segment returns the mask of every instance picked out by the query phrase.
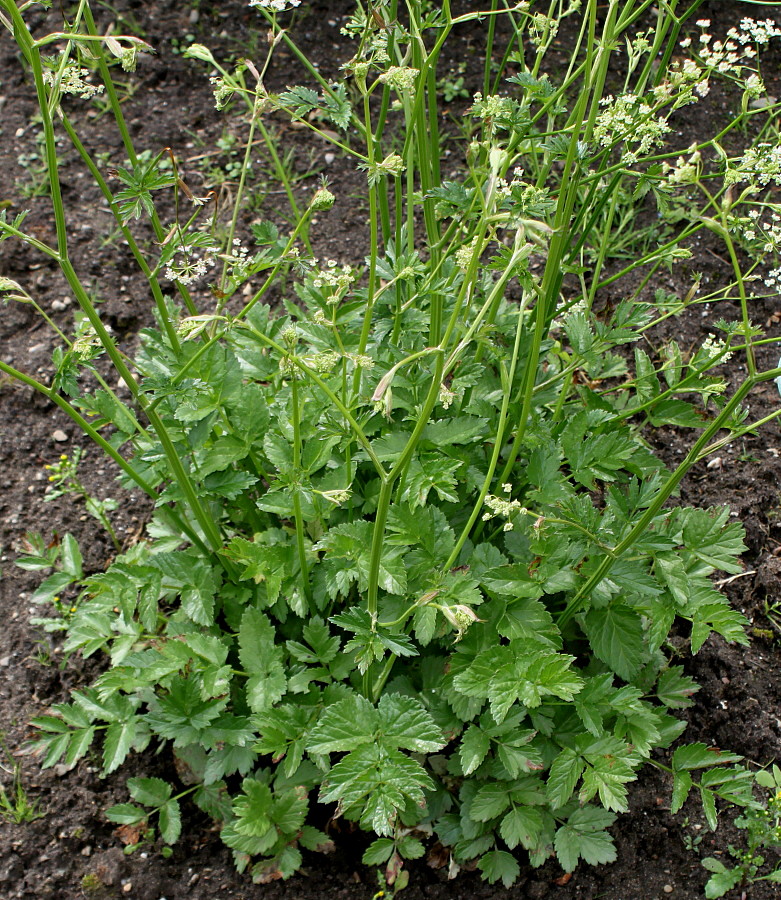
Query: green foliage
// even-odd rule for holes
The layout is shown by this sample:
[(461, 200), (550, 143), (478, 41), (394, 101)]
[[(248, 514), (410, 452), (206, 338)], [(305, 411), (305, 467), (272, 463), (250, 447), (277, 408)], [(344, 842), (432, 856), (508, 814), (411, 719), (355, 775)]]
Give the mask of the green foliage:
[[(757, 802), (751, 794), (751, 784), (744, 812), (735, 819), (735, 825), (745, 832), (745, 846), (728, 846), (729, 853), (736, 861), (736, 866), (730, 866), (721, 860), (712, 857), (702, 858), (702, 865), (711, 875), (705, 887), (705, 896), (710, 900), (724, 896), (730, 890), (764, 881), (781, 884), (781, 772), (779, 767), (774, 765), (769, 769), (761, 770), (755, 774), (754, 781), (764, 796), (762, 802)], [(765, 851), (773, 852), (774, 859), (766, 860)]]
[[(56, 259), (87, 318), (56, 359), (57, 379), (47, 386), (3, 363), (0, 368), (54, 399), (122, 469), (121, 484), (143, 490), (155, 505), (144, 539), (118, 553), (106, 571), (86, 574), (73, 537), (52, 550), (35, 538), (22, 566), (50, 572), (33, 599), (54, 602), (66, 652), (107, 656), (109, 665), (92, 684), (33, 720), (43, 764), (75, 766), (97, 742), (106, 774), (149, 745), (177, 758), (185, 789), (154, 776), (129, 778), (130, 799), (108, 811), (111, 820), (177, 841), (188, 801), (215, 820), (238, 865), (260, 883), (293, 875), (307, 851), (329, 848), (329, 839), (306, 821), (316, 801), (377, 836), (363, 857), (398, 891), (406, 882), (403, 861), (424, 856), (430, 836), (452, 874), (467, 865), (509, 888), (525, 860), (538, 867), (553, 856), (567, 872), (616, 858), (610, 828), (628, 805), (629, 785), (685, 728), (670, 712), (687, 707), (697, 686), (672, 659), (669, 635), (696, 654), (712, 633), (745, 644), (745, 619), (715, 587), (712, 574), (741, 572), (742, 531), (725, 510), (670, 505), (683, 476), (712, 450), (748, 431), (743, 403), (752, 388), (779, 374), (756, 368), (745, 273), (735, 264), (742, 317), (690, 354), (672, 341), (650, 353), (649, 328), (670, 313), (670, 301), (643, 302), (638, 290), (616, 304), (599, 289), (630, 274), (636, 284), (688, 254), (674, 242), (640, 255), (610, 279), (601, 270), (614, 234), (630, 225), (625, 198), (655, 197), (661, 217), (693, 186), (682, 175), (663, 184), (658, 160), (671, 115), (717, 72), (715, 63), (655, 71), (672, 19), (661, 11), (655, 43), (631, 43), (627, 93), (614, 100), (599, 96), (613, 53), (634, 30), (633, 4), (582, 4), (591, 20), (565, 86), (539, 68), (559, 20), (517, 9), (517, 46), (537, 48), (533, 73), (518, 53), (511, 92), (474, 98), (466, 173), (442, 181), (434, 62), (451, 27), (480, 19), (474, 11), (452, 20), (449, 5), (409, 3), (410, 28), (359, 8), (344, 28), (360, 40), (346, 69), (353, 88), (322, 80), (269, 96), (249, 61), (230, 73), (200, 44), (188, 54), (211, 65), (218, 106), (234, 95), (252, 112), (235, 208), (225, 229), (188, 190), (172, 159), (127, 152), (134, 164), (114, 170), (114, 193), (79, 140), (73, 144), (98, 181), (155, 302), (156, 318), (130, 367), (67, 259), (51, 109), (73, 139), (63, 91), (43, 76), (40, 50), (15, 2), (1, 0), (39, 92), (58, 242), (54, 250), (0, 218), (0, 235), (22, 239)], [(254, 224), (252, 249), (235, 236), (255, 134), (268, 110), (282, 111), (336, 144), (364, 172), (371, 224), (364, 269), (312, 257), (307, 228), (339, 199), (323, 185), (303, 211), (286, 183), (294, 224), (286, 235), (268, 221)], [(693, 743), (672, 754), (673, 809), (695, 791), (715, 828), (718, 798), (750, 807), (751, 778), (736, 756)], [(688, 234), (708, 226), (735, 258), (733, 234), (747, 227), (741, 204), (773, 208), (763, 180), (738, 191), (752, 169), (722, 154)], [(662, 425), (693, 431), (692, 448), (673, 472), (649, 448), (646, 431)], [(87, 43), (100, 60), (102, 40), (84, 3), (67, 47)], [(747, 376), (728, 396), (726, 379), (711, 370), (743, 351)], [(133, 399), (121, 401), (90, 361), (103, 351)], [(164, 228), (154, 206), (160, 192), (173, 194), (177, 220)], [(142, 250), (127, 223), (148, 216), (154, 240)], [(276, 38), (298, 50), (273, 10), (263, 12)], [(108, 90), (107, 98), (125, 136), (121, 110)], [(222, 270), (205, 290), (210, 264)]]

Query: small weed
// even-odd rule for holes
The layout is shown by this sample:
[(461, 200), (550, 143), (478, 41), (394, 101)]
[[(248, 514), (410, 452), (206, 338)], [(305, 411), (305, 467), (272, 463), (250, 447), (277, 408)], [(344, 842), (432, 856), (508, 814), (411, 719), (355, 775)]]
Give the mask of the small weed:
[(12, 784), (7, 788), (0, 784), (0, 816), (7, 821), (18, 825), (33, 821), (44, 816), (36, 802), (30, 800), (22, 783), (19, 764), (14, 758), (4, 741), (0, 739), (0, 749), (5, 762), (0, 764), (0, 769), (12, 776)]
[(735, 819), (735, 825), (746, 832), (746, 848), (729, 845), (728, 852), (738, 864), (731, 868), (720, 860), (710, 857), (703, 859), (701, 864), (712, 874), (705, 886), (705, 896), (710, 900), (721, 897), (735, 887), (751, 885), (763, 881), (781, 884), (781, 859), (772, 862), (772, 871), (760, 876), (759, 871), (766, 865), (765, 851), (770, 850), (778, 854), (781, 849), (781, 768), (774, 764), (771, 770), (761, 770), (755, 774), (755, 783), (766, 792), (763, 802), (756, 802), (749, 806), (742, 815)]
[(45, 500), (49, 501), (65, 495), (72, 494), (83, 499), (87, 512), (100, 522), (110, 536), (116, 550), (121, 550), (121, 545), (107, 513), (116, 510), (117, 502), (112, 498), (99, 499), (91, 494), (83, 484), (78, 475), (78, 467), (83, 454), (81, 448), (76, 448), (70, 458), (67, 454), (62, 454), (56, 463), (44, 466), (49, 473), (49, 481), (52, 485), (52, 489), (46, 494)]
[(100, 878), (94, 873), (91, 872), (84, 875), (81, 880), (81, 887), (82, 893), (86, 896), (92, 895), (97, 893), (103, 889), (104, 885)]

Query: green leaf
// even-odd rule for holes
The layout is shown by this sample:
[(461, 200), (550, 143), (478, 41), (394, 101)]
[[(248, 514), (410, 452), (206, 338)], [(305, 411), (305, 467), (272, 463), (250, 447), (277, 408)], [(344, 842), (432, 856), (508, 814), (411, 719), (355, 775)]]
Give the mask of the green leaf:
[(528, 850), (534, 848), (538, 843), (543, 827), (542, 813), (537, 809), (519, 806), (515, 806), (504, 818), (500, 826), (500, 833), (503, 839), (510, 849), (515, 849), (519, 844)]
[(44, 580), (38, 587), (29, 600), (33, 603), (39, 604), (50, 602), (76, 580), (75, 577), (65, 572), (55, 572)]
[(82, 556), (76, 539), (71, 534), (66, 534), (63, 538), (61, 548), (61, 556), (63, 571), (76, 580), (83, 578), (82, 561)]
[(682, 807), (689, 795), (692, 785), (692, 777), (687, 770), (673, 772), (673, 783), (671, 805), (671, 814), (676, 814)]
[(357, 649), (356, 660), (360, 671), (364, 674), (372, 662), (382, 659), (387, 651), (402, 657), (417, 656), (417, 650), (409, 637), (402, 632), (393, 632), (374, 623), (367, 610), (355, 605), (342, 614), (331, 617), (329, 621), (356, 635), (344, 647), (345, 652)]
[(718, 816), (715, 800), (715, 796), (714, 792), (699, 785), (699, 791), (704, 813), (707, 821), (712, 831), (717, 830)]
[(330, 770), (322, 784), (320, 792), (320, 801), (325, 803), (339, 801), (346, 817), (359, 820), (362, 827), (373, 830), (380, 836), (390, 836), (393, 832), (396, 813), (410, 802), (418, 804), (424, 801), (423, 789), (433, 790), (433, 784), (419, 763), (397, 750), (386, 750), (376, 745), (367, 744), (349, 753)]
[(186, 586), (181, 593), (182, 608), (186, 615), (195, 623), (206, 626), (213, 624), (214, 618), (214, 591), (208, 584), (202, 587), (194, 586)]
[(400, 748), (422, 753), (432, 753), (442, 748), (445, 743), (445, 739), (429, 713), (425, 709), (420, 701), (414, 698), (397, 694), (385, 694), (380, 699), (378, 707), (380, 726), (380, 740), (383, 746), (390, 748)]
[(357, 694), (352, 695), (329, 706), (324, 709), (317, 723), (310, 733), (307, 742), (307, 750), (314, 753), (343, 752), (353, 750), (366, 743), (373, 741), (379, 722), (379, 714), (368, 700)]
[(227, 698), (202, 700), (198, 686), (194, 681), (178, 677), (172, 680), (169, 693), (150, 702), (150, 710), (146, 717), (146, 721), (154, 732), (165, 738), (173, 740), (175, 748), (198, 742), (204, 730), (221, 714), (227, 703)]
[(692, 695), (700, 689), (699, 685), (691, 678), (683, 674), (683, 666), (671, 666), (660, 673), (658, 681), (656, 694), (659, 700), (667, 707), (673, 709), (680, 709), (689, 707), (693, 704)]
[(511, 801), (507, 784), (498, 782), (490, 782), (479, 788), (470, 806), (469, 811), (470, 818), (478, 822), (487, 822), (503, 813), (510, 805)]
[(475, 771), (484, 760), (490, 748), (490, 739), (477, 725), (471, 724), (462, 737), (459, 753), (463, 774), (468, 775)]
[(674, 771), (699, 769), (721, 764), (740, 762), (743, 757), (734, 753), (708, 748), (705, 744), (700, 742), (681, 746), (676, 749), (672, 758), (672, 765)]
[(116, 823), (133, 825), (144, 821), (148, 815), (146, 811), (129, 803), (124, 803), (113, 806), (106, 810), (106, 815), (109, 820)]
[(604, 829), (613, 824), (616, 818), (613, 814), (595, 807), (587, 806), (576, 810), (570, 816), (566, 824), (557, 830), (554, 843), (557, 858), (566, 872), (573, 872), (580, 858), (590, 865), (614, 862), (617, 856), (612, 838)]
[(103, 749), (103, 775), (107, 774), (115, 770), (122, 764), (133, 745), (137, 735), (138, 718), (134, 718), (124, 722), (110, 724), (106, 731)]
[(425, 847), (421, 841), (409, 835), (404, 835), (399, 838), (397, 846), (398, 852), (404, 859), (418, 859), (425, 855)]
[(178, 800), (172, 798), (160, 808), (158, 823), (161, 836), (163, 840), (166, 844), (173, 844), (179, 839), (182, 827), (180, 806)]
[(728, 507), (707, 510), (699, 509), (688, 509), (683, 532), (683, 544), (697, 557), (714, 568), (732, 574), (738, 574), (744, 570), (738, 559), (747, 549), (743, 541), (744, 529), (739, 522), (729, 522), (730, 511)]
[(272, 830), (271, 813), (273, 800), (271, 791), (268, 785), (262, 783), (253, 778), (245, 778), (242, 783), (242, 793), (235, 798), (233, 804), (233, 812), (237, 819), (234, 826), (238, 834), (257, 837), (264, 837)]
[(595, 655), (626, 681), (630, 681), (638, 674), (644, 658), (644, 646), (642, 622), (638, 614), (624, 604), (616, 602), (607, 607), (590, 610), (585, 618), (585, 630)]
[(363, 855), (362, 859), (363, 865), (374, 866), (382, 865), (389, 859), (394, 849), (394, 841), (389, 838), (378, 838), (367, 848)]
[(725, 867), (723, 863), (713, 858), (704, 858), (701, 862), (705, 868), (713, 873), (707, 882), (704, 889), (705, 897), (709, 900), (716, 900), (740, 884), (743, 874), (739, 866), (732, 869)]
[(516, 881), (520, 873), (520, 867), (515, 858), (508, 851), (494, 850), (483, 855), (478, 862), (478, 867), (483, 874), (484, 879), (491, 883), (501, 880), (504, 886), (509, 889)]
[(128, 779), (127, 785), (132, 798), (143, 805), (157, 808), (163, 805), (170, 799), (172, 792), (171, 785), (162, 779), (154, 777), (134, 777)]
[(566, 804), (572, 795), (585, 767), (585, 762), (576, 751), (570, 748), (565, 748), (555, 759), (551, 767), (546, 785), (546, 791), (551, 807), (555, 810)]

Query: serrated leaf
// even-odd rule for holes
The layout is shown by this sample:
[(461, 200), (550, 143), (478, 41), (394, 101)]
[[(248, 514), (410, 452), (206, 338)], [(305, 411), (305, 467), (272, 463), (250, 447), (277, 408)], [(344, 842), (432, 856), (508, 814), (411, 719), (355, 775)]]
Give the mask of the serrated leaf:
[(172, 793), (171, 785), (162, 779), (155, 777), (134, 777), (128, 779), (127, 785), (131, 796), (134, 800), (146, 806), (159, 807), (166, 803), (170, 798)]
[(507, 785), (499, 782), (491, 782), (479, 788), (469, 808), (469, 815), (472, 820), (479, 822), (487, 822), (503, 813), (511, 803)]
[(442, 733), (420, 701), (414, 698), (397, 694), (385, 694), (380, 699), (378, 707), (380, 727), (380, 740), (383, 745), (390, 748), (400, 748), (422, 753), (432, 753), (442, 748), (445, 743)]
[(389, 838), (379, 838), (372, 842), (363, 854), (362, 861), (364, 865), (373, 866), (383, 865), (389, 859), (394, 849), (394, 841)]
[(515, 858), (508, 851), (494, 850), (483, 855), (478, 862), (478, 867), (483, 874), (483, 878), (491, 883), (501, 880), (504, 886), (509, 889), (516, 881), (520, 873), (520, 867)]
[(585, 762), (576, 751), (570, 748), (565, 748), (556, 758), (551, 766), (546, 785), (546, 791), (551, 807), (555, 810), (567, 803), (572, 795), (585, 767)]
[(233, 812), (237, 818), (234, 827), (239, 834), (255, 837), (263, 837), (273, 829), (270, 815), (273, 801), (270, 787), (252, 778), (245, 778), (242, 783), (242, 792), (233, 800)]
[(118, 768), (124, 761), (135, 740), (137, 732), (137, 719), (131, 719), (124, 722), (110, 724), (106, 730), (103, 748), (103, 773), (107, 774)]
[(642, 623), (639, 614), (622, 603), (614, 603), (607, 607), (590, 610), (585, 618), (585, 629), (595, 655), (626, 681), (631, 681), (639, 672), (644, 656), (644, 644)]
[(714, 568), (732, 574), (738, 574), (744, 570), (737, 558), (747, 549), (743, 541), (744, 528), (739, 522), (729, 522), (730, 510), (726, 508), (702, 509), (688, 509), (685, 524), (683, 528), (683, 544), (697, 557)]
[(699, 685), (691, 678), (683, 674), (683, 666), (672, 666), (660, 672), (656, 693), (659, 700), (667, 707), (673, 709), (687, 708), (693, 704), (692, 695), (700, 689)]
[(511, 850), (520, 845), (529, 850), (536, 846), (543, 828), (543, 822), (542, 813), (537, 809), (519, 806), (515, 806), (504, 818), (500, 826), (500, 835)]
[[(739, 885), (743, 877), (740, 866), (733, 869), (727, 869), (722, 863), (712, 858), (707, 858), (702, 860), (702, 865), (709, 871), (714, 872), (707, 882), (704, 889), (705, 897), (709, 900), (714, 900), (723, 896), (729, 891)], [(714, 864), (718, 864), (721, 868), (717, 870), (710, 867)]]
[(469, 775), (476, 770), (485, 758), (490, 748), (490, 739), (477, 725), (471, 724), (463, 735), (459, 752), (463, 775)]
[(704, 813), (707, 821), (712, 831), (717, 830), (718, 817), (715, 800), (715, 796), (714, 792), (705, 788), (700, 785), (699, 791)]
[(592, 865), (614, 862), (617, 856), (612, 837), (603, 829), (610, 826), (615, 819), (614, 815), (594, 807), (584, 807), (571, 814), (566, 825), (559, 828), (556, 833), (554, 845), (559, 862), (567, 872), (573, 872), (580, 857), (591, 866)]
[(353, 750), (366, 743), (373, 741), (379, 722), (379, 714), (369, 701), (360, 695), (354, 694), (329, 706), (322, 712), (318, 721), (310, 733), (307, 742), (307, 750), (314, 753), (343, 752)]
[(120, 824), (126, 824), (130, 825), (137, 824), (144, 821), (148, 815), (146, 811), (129, 803), (124, 803), (113, 806), (106, 810), (106, 817), (111, 821)]
[(180, 837), (182, 828), (180, 807), (178, 800), (172, 798), (160, 808), (159, 815), (158, 824), (161, 836), (164, 842), (169, 845), (175, 843)]
[(672, 758), (673, 771), (701, 769), (716, 765), (740, 762), (743, 757), (729, 752), (707, 747), (704, 743), (699, 742), (678, 747), (675, 751)]
[(671, 803), (671, 814), (676, 814), (682, 807), (689, 795), (692, 785), (692, 777), (688, 771), (682, 770), (673, 773), (673, 783)]

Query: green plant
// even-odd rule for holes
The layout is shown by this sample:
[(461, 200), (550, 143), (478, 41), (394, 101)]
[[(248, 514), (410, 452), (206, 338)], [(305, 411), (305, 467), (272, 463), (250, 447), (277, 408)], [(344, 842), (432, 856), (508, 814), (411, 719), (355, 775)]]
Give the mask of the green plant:
[[(250, 112), (243, 161), (227, 226), (183, 182), (172, 152), (140, 158), (131, 142), (88, 2), (81, 0), (50, 78), (45, 77), (40, 50), (61, 35), (34, 39), (13, 0), (0, 0), (32, 76), (40, 102), (57, 240), (51, 247), (3, 218), (0, 230), (57, 261), (85, 317), (82, 338), (56, 357), (57, 379), (46, 385), (2, 361), (0, 370), (37, 389), (70, 416), (120, 467), (122, 484), (142, 489), (156, 504), (146, 539), (117, 557), (107, 571), (82, 576), (72, 540), (41, 595), (79, 584), (71, 615), (52, 622), (66, 631), (65, 653), (108, 654), (111, 665), (88, 687), (34, 721), (44, 765), (75, 764), (101, 735), (104, 773), (153, 743), (169, 745), (190, 785), (181, 791), (161, 778), (130, 778), (131, 801), (107, 811), (112, 822), (158, 830), (166, 845), (179, 838), (185, 797), (218, 821), (238, 867), (260, 882), (290, 875), (329, 838), (306, 821), (315, 798), (376, 836), (363, 857), (398, 888), (404, 861), (426, 854), (425, 838), (434, 834), (452, 877), (466, 864), (509, 886), (519, 874), (518, 849), (536, 866), (555, 855), (566, 871), (616, 858), (609, 830), (643, 764), (659, 765), (672, 775), (674, 812), (695, 791), (715, 829), (718, 797), (750, 807), (752, 778), (736, 755), (697, 743), (675, 748), (668, 767), (651, 753), (671, 746), (685, 727), (671, 712), (688, 706), (698, 686), (668, 657), (668, 634), (681, 619), (695, 654), (712, 633), (746, 644), (745, 620), (709, 580), (714, 571), (741, 572), (742, 531), (725, 510), (672, 507), (668, 502), (693, 465), (778, 415), (747, 423), (746, 398), (781, 370), (758, 368), (755, 349), (771, 342), (749, 321), (750, 277), (775, 254), (756, 235), (774, 227), (768, 183), (781, 178), (781, 165), (767, 149), (729, 158), (713, 138), (682, 156), (665, 144), (675, 109), (699, 98), (726, 62), (707, 46), (689, 66), (671, 62), (688, 9), (669, 2), (647, 36), (632, 39), (626, 92), (612, 99), (605, 90), (612, 53), (650, 9), (650, 0), (580, 4), (555, 3), (547, 15), (520, 5), (452, 16), (449, 6), (407, 2), (404, 26), (397, 1), (367, 15), (360, 6), (344, 28), (358, 40), (345, 83), (327, 83), (277, 20), (283, 0), (258, 5), (272, 33), (267, 60), (227, 70), (197, 43), (186, 53), (210, 66), (218, 106), (236, 96)], [(310, 257), (305, 234), (315, 212), (323, 220), (339, 197), (324, 183), (295, 214), (289, 234), (261, 221), (247, 237), (238, 235), (253, 141), (271, 111), (285, 114), (339, 148), (365, 173), (369, 218), (365, 268)], [(132, 367), (104, 324), (70, 261), (50, 110), (62, 102), (62, 127), (109, 203), (154, 305), (157, 327), (146, 329)], [(508, 81), (513, 95), (477, 94), (471, 109), (476, 128), (461, 181), (441, 178), (436, 63), (453, 28), (509, 15), (522, 70)], [(722, 239), (735, 276), (711, 301), (737, 294), (739, 315), (689, 354), (675, 342), (627, 350), (692, 301), (698, 280), (684, 298), (649, 303), (640, 293), (657, 270), (687, 257), (686, 240), (704, 228)], [(664, 216), (668, 195), (697, 193), (701, 205), (668, 239), (610, 274), (604, 266), (616, 215), (629, 189), (653, 199)], [(74, 129), (61, 92), (89, 93), (77, 66), (88, 44), (129, 159), (113, 192)], [(748, 109), (757, 88), (754, 58), (746, 53), (725, 65), (746, 103), (718, 137), (754, 116), (772, 116), (778, 104)], [(672, 471), (652, 453), (642, 432), (664, 424), (694, 432), (689, 451)], [(275, 47), (285, 45), (312, 81), (270, 96), (262, 84)], [(579, 29), (568, 68), (556, 81), (541, 68), (563, 16), (576, 16)], [(97, 372), (92, 351), (104, 353), (133, 398), (124, 403)], [(641, 285), (615, 306), (603, 303), (603, 288), (637, 274)], [(155, 253), (139, 246), (129, 222), (148, 218)], [(175, 220), (163, 227), (154, 200), (162, 191), (174, 197)], [(717, 369), (738, 352), (746, 366), (730, 387)], [(283, 275), (293, 271), (296, 285), (274, 309), (268, 304)], [(113, 53), (137, 53), (137, 39), (115, 35)], [(56, 562), (39, 547), (28, 567)], [(241, 306), (229, 301), (249, 285)]]
[(19, 764), (6, 745), (4, 739), (0, 737), (0, 748), (4, 759), (0, 766), (0, 770), (11, 775), (12, 781), (9, 787), (0, 784), (0, 817), (17, 825), (27, 823), (43, 817), (44, 815), (35, 801), (30, 801), (22, 782)]
[[(61, 454), (57, 462), (45, 465), (45, 469), (50, 473), (48, 477), (51, 487), (45, 496), (45, 501), (51, 501), (62, 496), (75, 495), (83, 500), (87, 512), (95, 518), (107, 532), (116, 550), (121, 550), (121, 545), (107, 513), (117, 510), (117, 501), (112, 498), (99, 499), (88, 492), (77, 473), (83, 454), (82, 448), (77, 447), (70, 457), (66, 454)], [(91, 302), (95, 302), (94, 298), (90, 298)]]
[(470, 99), (471, 95), (465, 85), (464, 73), (466, 72), (466, 62), (461, 62), (444, 77), (437, 81), (437, 87), (446, 103), (450, 103), (455, 99)]
[(82, 877), (80, 884), (82, 894), (86, 896), (92, 896), (102, 891), (105, 887), (105, 885), (97, 874), (89, 872)]
[(781, 769), (773, 764), (772, 769), (759, 771), (754, 775), (757, 786), (764, 790), (764, 802), (755, 802), (746, 807), (745, 811), (735, 819), (735, 825), (745, 832), (745, 848), (729, 845), (729, 853), (738, 862), (733, 868), (713, 857), (703, 858), (702, 865), (712, 874), (705, 887), (705, 896), (710, 900), (721, 897), (734, 888), (743, 887), (764, 881), (781, 884), (781, 860), (777, 859), (769, 864), (773, 870), (763, 875), (758, 874), (767, 861), (763, 853), (768, 850), (775, 851), (777, 857), (781, 849)]

